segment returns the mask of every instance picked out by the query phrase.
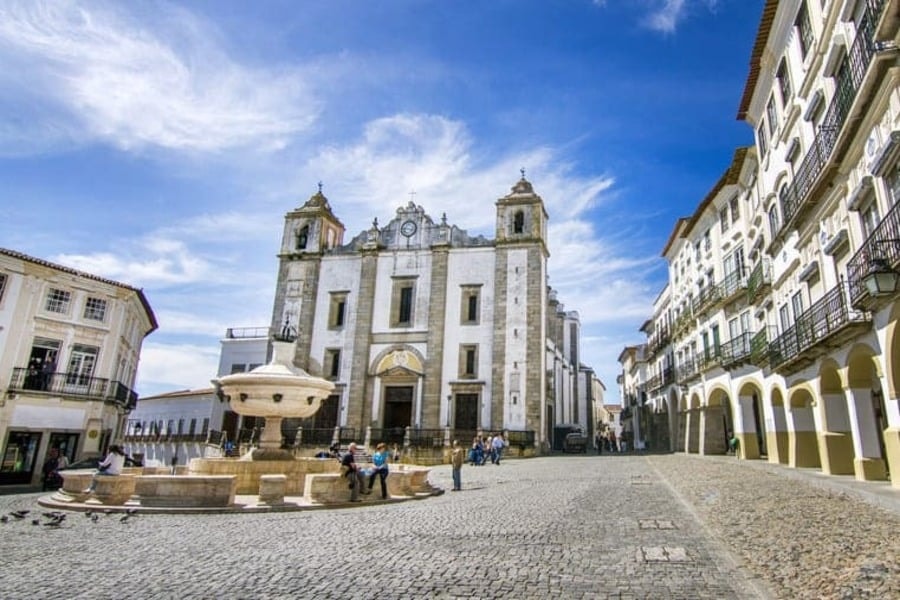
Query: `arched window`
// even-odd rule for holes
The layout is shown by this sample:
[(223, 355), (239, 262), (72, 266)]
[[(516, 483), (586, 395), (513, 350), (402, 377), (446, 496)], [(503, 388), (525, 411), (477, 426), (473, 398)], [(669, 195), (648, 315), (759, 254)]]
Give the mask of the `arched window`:
[(310, 226), (306, 225), (300, 229), (297, 234), (296, 247), (297, 250), (301, 250), (307, 247), (309, 232), (309, 227)]
[(523, 233), (524, 229), (524, 212), (520, 210), (515, 213), (513, 221), (513, 234), (519, 234)]
[[(781, 226), (778, 206), (779, 202), (772, 202), (768, 210), (768, 215), (770, 234), (772, 238), (776, 238)], [(782, 203), (784, 201), (787, 193), (787, 185), (783, 185), (779, 192), (779, 199)]]

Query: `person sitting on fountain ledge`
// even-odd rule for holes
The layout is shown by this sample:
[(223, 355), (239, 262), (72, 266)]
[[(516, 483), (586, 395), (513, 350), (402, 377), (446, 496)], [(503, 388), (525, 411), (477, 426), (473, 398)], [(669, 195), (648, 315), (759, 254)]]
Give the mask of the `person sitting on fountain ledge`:
[(350, 502), (360, 502), (359, 493), (368, 494), (371, 492), (363, 488), (365, 480), (364, 475), (355, 461), (356, 443), (351, 443), (346, 454), (341, 458), (341, 471), (342, 475), (349, 478), (349, 487), (351, 491)]

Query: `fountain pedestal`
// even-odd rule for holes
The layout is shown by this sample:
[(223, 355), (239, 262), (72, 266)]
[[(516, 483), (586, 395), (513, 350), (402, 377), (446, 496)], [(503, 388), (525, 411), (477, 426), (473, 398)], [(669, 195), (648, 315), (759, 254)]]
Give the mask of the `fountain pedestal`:
[(334, 390), (334, 383), (312, 375), (293, 365), (293, 343), (274, 341), (272, 363), (258, 367), (247, 373), (238, 373), (225, 376), (213, 381), (219, 393), (224, 395), (233, 411), (243, 416), (264, 417), (265, 424), (260, 440), (260, 446), (251, 453), (251, 460), (294, 460), (292, 452), (281, 449), (281, 424), (284, 418), (305, 418), (313, 415), (320, 407), (322, 401)]

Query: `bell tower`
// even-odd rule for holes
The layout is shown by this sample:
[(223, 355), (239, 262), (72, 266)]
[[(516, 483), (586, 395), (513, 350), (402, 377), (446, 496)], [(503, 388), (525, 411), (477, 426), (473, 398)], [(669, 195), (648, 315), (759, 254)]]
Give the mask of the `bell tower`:
[(545, 258), (549, 255), (546, 242), (548, 217), (541, 197), (534, 192), (532, 185), (525, 177), (525, 170), (521, 168), (521, 179), (511, 188), (511, 192), (497, 201), (496, 240), (498, 246), (509, 244), (517, 245), (539, 243)]
[(318, 183), (318, 191), (302, 206), (286, 214), (280, 255), (285, 256), (308, 254), (317, 254), (342, 244), (345, 228), (333, 213), (327, 199), (322, 192), (322, 184)]

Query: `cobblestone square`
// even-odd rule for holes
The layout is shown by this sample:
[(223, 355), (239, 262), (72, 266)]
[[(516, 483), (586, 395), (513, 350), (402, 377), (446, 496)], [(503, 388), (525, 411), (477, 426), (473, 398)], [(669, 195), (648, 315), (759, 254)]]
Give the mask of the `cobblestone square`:
[[(121, 515), (100, 515), (95, 519), (71, 512), (59, 527), (47, 527), (35, 494), (0, 497), (1, 511), (30, 510), (24, 518), (0, 523), (0, 550), (5, 558), (0, 583), (4, 598), (680, 598), (882, 598), (900, 596), (899, 492), (886, 488), (837, 489), (839, 484), (763, 463), (674, 455), (646, 456), (570, 456), (504, 461), (501, 466), (463, 467), (463, 491), (415, 502), (344, 509), (238, 515), (138, 515), (122, 521)], [(452, 485), (448, 465), (432, 469), (432, 482), (448, 490)]]

